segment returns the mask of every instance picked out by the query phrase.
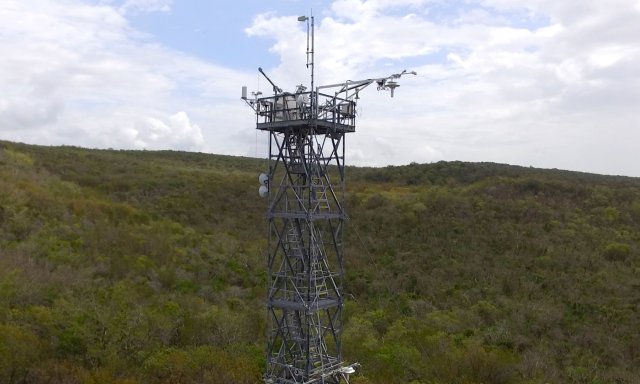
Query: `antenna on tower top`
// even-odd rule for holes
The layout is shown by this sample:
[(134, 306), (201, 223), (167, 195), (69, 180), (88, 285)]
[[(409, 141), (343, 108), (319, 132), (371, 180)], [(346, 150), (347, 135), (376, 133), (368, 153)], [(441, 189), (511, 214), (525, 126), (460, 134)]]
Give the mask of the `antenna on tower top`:
[(299, 16), (298, 19), (299, 22), (306, 22), (307, 37), (306, 54), (306, 67), (310, 69), (310, 89), (312, 97), (310, 98), (311, 102), (311, 109), (313, 112), (314, 99), (313, 95), (314, 87), (314, 53), (315, 49), (314, 28), (314, 19), (313, 12), (311, 9), (311, 16)]

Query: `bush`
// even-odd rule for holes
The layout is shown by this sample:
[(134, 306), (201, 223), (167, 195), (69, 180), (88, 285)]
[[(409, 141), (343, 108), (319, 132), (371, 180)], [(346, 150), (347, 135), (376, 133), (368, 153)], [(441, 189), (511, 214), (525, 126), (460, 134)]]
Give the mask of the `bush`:
[(26, 328), (17, 326), (0, 324), (0, 383), (20, 383), (24, 381), (32, 366), (37, 366), (42, 352), (42, 345), (37, 336)]
[(609, 243), (605, 248), (604, 252), (604, 256), (607, 260), (614, 261), (623, 261), (627, 259), (631, 252), (631, 248), (628, 244), (618, 243)]

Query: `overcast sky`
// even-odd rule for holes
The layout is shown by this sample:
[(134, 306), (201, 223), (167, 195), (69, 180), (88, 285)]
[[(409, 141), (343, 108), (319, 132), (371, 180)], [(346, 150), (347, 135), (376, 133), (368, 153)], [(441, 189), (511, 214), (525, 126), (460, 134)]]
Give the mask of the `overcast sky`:
[(325, 0), (219, 1), (181, 0), (0, 0), (0, 139), (47, 145), (73, 145), (94, 148), (171, 149), (263, 157), (267, 136), (255, 130), (253, 112), (239, 99), (241, 85), (269, 94), (271, 88), (256, 70), (259, 65), (284, 89), (293, 91), (296, 84), (310, 82), (305, 63), (306, 29), (296, 18), (314, 12), (316, 28), (316, 85), (384, 76), (406, 69), (418, 71), (418, 76), (403, 77), (393, 99), (372, 87), (363, 92), (359, 101), (356, 132), (347, 137), (347, 164), (378, 165), (432, 162), (442, 160), (485, 161), (640, 177), (640, 0)]

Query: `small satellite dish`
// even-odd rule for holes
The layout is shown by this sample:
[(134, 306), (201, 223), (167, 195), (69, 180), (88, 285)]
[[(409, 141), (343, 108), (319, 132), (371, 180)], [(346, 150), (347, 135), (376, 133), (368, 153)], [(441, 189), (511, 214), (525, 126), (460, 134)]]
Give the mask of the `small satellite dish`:
[(261, 185), (258, 190), (260, 197), (264, 198), (268, 196), (269, 192), (268, 188), (264, 185)]
[(347, 366), (340, 369), (341, 372), (347, 374), (351, 374), (355, 373), (355, 369), (351, 366)]
[(265, 173), (261, 173), (259, 176), (259, 183), (264, 186), (267, 186), (269, 181), (269, 176)]

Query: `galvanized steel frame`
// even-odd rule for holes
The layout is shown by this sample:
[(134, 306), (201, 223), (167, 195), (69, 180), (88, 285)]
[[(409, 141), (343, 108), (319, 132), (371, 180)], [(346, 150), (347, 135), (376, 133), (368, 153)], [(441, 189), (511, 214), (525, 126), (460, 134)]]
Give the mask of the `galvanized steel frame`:
[[(268, 266), (269, 286), (267, 297), (268, 322), (266, 383), (338, 383), (345, 379), (341, 340), (343, 298), (342, 294), (343, 266), (343, 231), (346, 218), (343, 203), (345, 188), (345, 133), (355, 131), (354, 116), (346, 116), (351, 120), (332, 120), (330, 125), (326, 119), (319, 124), (315, 113), (308, 118), (301, 113), (294, 119), (283, 119), (274, 125), (273, 117), (257, 121), (257, 128), (269, 132), (269, 190), (267, 216), (269, 224)], [(278, 112), (274, 97), (259, 100), (259, 105), (269, 105), (269, 117), (287, 110), (286, 102)], [(344, 99), (343, 103), (350, 103), (353, 112), (356, 103)]]

